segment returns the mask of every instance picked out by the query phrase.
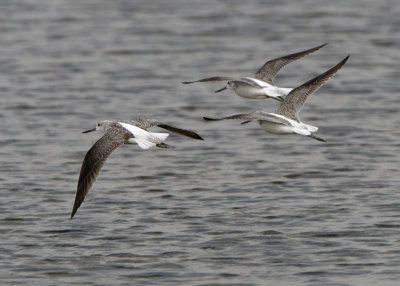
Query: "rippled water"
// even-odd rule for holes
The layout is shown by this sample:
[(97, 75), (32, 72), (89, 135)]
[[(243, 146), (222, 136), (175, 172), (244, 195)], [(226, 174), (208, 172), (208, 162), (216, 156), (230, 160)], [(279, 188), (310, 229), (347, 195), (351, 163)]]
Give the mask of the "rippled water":
[[(0, 285), (398, 285), (400, 277), (399, 111), (400, 41), (400, 6), (398, 1), (205, 1), (103, 1), (22, 0), (0, 2), (0, 146), (1, 235), (0, 240)], [(276, 103), (270, 100), (246, 100), (229, 92), (213, 93), (221, 84), (181, 85), (182, 81), (217, 75), (251, 75), (268, 59), (309, 48), (327, 42), (329, 46), (285, 68), (277, 79), (278, 85), (293, 87), (322, 72), (350, 54), (350, 59), (343, 69), (308, 101), (301, 114), (304, 122), (321, 127), (317, 135), (329, 140), (326, 144), (300, 136), (277, 136), (264, 132), (255, 124), (240, 125), (236, 122), (204, 123), (201, 116), (223, 116), (258, 110), (273, 111)], [(140, 115), (152, 117), (180, 127), (196, 130), (207, 140), (202, 142), (171, 135), (167, 142), (175, 148), (143, 151), (136, 146), (123, 146), (109, 158), (93, 188), (73, 220), (69, 220), (82, 158), (101, 134), (81, 134), (101, 119), (129, 119)]]

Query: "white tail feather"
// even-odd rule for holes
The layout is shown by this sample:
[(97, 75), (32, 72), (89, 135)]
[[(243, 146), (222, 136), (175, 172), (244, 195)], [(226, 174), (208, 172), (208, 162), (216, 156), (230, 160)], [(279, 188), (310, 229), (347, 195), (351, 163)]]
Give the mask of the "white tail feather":
[(133, 138), (132, 141), (136, 142), (139, 146), (140, 147), (143, 149), (148, 149), (152, 147), (156, 146), (156, 144), (152, 142), (148, 141), (144, 139)]
[(314, 131), (315, 133), (318, 129), (319, 128), (314, 126), (308, 125), (307, 126), (308, 130), (313, 133)]
[(311, 134), (312, 133), (308, 130), (300, 127), (292, 127), (292, 130), (296, 133), (298, 134), (307, 136)]

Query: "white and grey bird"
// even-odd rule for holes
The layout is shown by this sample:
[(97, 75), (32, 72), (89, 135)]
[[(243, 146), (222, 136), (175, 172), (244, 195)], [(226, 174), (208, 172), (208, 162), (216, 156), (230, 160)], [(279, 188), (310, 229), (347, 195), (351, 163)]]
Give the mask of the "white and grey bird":
[(274, 82), (275, 77), (283, 67), (290, 63), (300, 59), (309, 54), (314, 52), (327, 45), (327, 43), (322, 45), (306, 50), (281, 57), (268, 61), (257, 71), (253, 77), (224, 77), (218, 76), (192, 81), (183, 82), (183, 84), (188, 84), (198, 82), (204, 82), (227, 81), (226, 86), (216, 91), (219, 92), (227, 89), (231, 89), (238, 95), (245, 98), (256, 99), (272, 98), (283, 102), (284, 97), (290, 93), (293, 89), (289, 88), (278, 87)]
[(167, 133), (156, 133), (147, 131), (148, 128), (155, 126), (189, 137), (194, 139), (203, 140), (198, 134), (192, 131), (178, 128), (169, 125), (163, 124), (151, 119), (142, 118), (138, 118), (130, 121), (113, 121), (105, 120), (98, 123), (95, 128), (82, 132), (86, 133), (98, 130), (103, 132), (104, 134), (90, 149), (86, 154), (83, 161), (79, 177), (75, 200), (71, 214), (71, 220), (84, 200), (86, 195), (96, 180), (98, 175), (106, 160), (114, 150), (124, 144), (137, 144), (140, 148), (145, 149), (157, 146), (165, 148), (170, 146), (164, 143), (169, 134)]
[(318, 137), (313, 134), (318, 130), (318, 127), (308, 125), (300, 121), (299, 112), (309, 96), (316, 91), (345, 64), (349, 57), (348, 55), (346, 58), (330, 69), (292, 90), (283, 101), (275, 112), (271, 113), (262, 111), (257, 111), (253, 113), (245, 114), (239, 114), (227, 117), (215, 119), (215, 118), (204, 117), (205, 120), (211, 121), (232, 119), (237, 120), (244, 120), (243, 124), (253, 121), (257, 121), (259, 123), (260, 127), (270, 133), (281, 135), (290, 134), (297, 134), (307, 136), (320, 141), (326, 142), (326, 140)]

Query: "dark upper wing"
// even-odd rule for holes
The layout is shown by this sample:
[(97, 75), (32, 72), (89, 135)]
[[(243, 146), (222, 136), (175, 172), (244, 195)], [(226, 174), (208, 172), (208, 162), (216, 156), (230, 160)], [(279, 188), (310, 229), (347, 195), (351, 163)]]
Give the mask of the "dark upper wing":
[(343, 59), (343, 60), (333, 67), (327, 71), (310, 80), (305, 83), (294, 89), (288, 94), (275, 113), (282, 115), (295, 120), (299, 121), (298, 113), (304, 104), (310, 94), (311, 94), (317, 90), (333, 76), (345, 63), (349, 57), (349, 56)]
[(129, 137), (128, 133), (120, 132), (115, 129), (111, 129), (98, 140), (90, 149), (87, 153), (83, 161), (78, 182), (75, 200), (73, 208), (71, 214), (71, 220), (82, 202), (83, 202), (86, 195), (94, 183), (100, 171), (106, 160), (114, 150), (123, 144)]
[(152, 119), (144, 118), (136, 118), (129, 121), (120, 121), (118, 122), (122, 122), (130, 124), (140, 128), (143, 129), (147, 130), (147, 129), (157, 125), (158, 124), (156, 120)]
[(192, 131), (178, 128), (169, 125), (163, 124), (157, 124), (158, 127), (174, 132), (191, 138), (200, 140), (204, 140), (201, 136), (196, 133)]
[(229, 77), (223, 77), (215, 76), (217, 77), (212, 77), (198, 80), (194, 81), (190, 81), (182, 82), (183, 84), (187, 84), (199, 82), (203, 82), (218, 81), (222, 81), (233, 80), (237, 78)]
[(264, 64), (255, 74), (255, 78), (262, 80), (271, 84), (274, 84), (274, 78), (282, 68), (288, 64), (316, 51), (321, 48), (328, 44), (327, 43), (304, 51), (295, 53), (278, 58), (269, 61)]

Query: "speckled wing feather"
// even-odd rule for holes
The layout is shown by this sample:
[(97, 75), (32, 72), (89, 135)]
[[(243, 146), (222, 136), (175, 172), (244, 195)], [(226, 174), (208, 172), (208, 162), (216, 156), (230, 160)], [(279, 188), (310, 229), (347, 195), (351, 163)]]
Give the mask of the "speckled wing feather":
[(147, 130), (147, 129), (157, 125), (158, 124), (156, 120), (152, 119), (144, 118), (136, 118), (129, 121), (119, 121), (122, 122), (127, 123), (133, 125), (142, 129)]
[(124, 129), (114, 128), (110, 128), (90, 149), (87, 153), (83, 161), (78, 182), (75, 200), (73, 208), (71, 214), (71, 220), (83, 201), (86, 195), (96, 180), (99, 173), (106, 160), (115, 149), (124, 144), (131, 135), (127, 132), (120, 132)]
[(302, 58), (303, 57), (318, 50), (328, 44), (328, 43), (322, 45), (303, 51), (295, 53), (278, 58), (268, 61), (256, 72), (255, 77), (256, 78), (264, 81), (274, 85), (274, 78), (283, 67), (292, 62)]
[(202, 82), (219, 81), (225, 81), (234, 80), (238, 78), (228, 77), (221, 77), (217, 76), (215, 77), (206, 78), (194, 81), (190, 81), (182, 82), (184, 84), (189, 84), (198, 82)]
[(349, 56), (343, 59), (343, 60), (333, 67), (327, 71), (310, 80), (305, 83), (294, 89), (288, 94), (275, 113), (276, 113), (297, 121), (300, 121), (298, 114), (310, 94), (314, 93), (317, 90), (331, 78), (345, 63), (349, 57)]
[(230, 120), (237, 120), (256, 121), (261, 120), (288, 125), (290, 126), (290, 121), (286, 120), (283, 118), (275, 116), (272, 114), (266, 112), (260, 111), (258, 111), (253, 113), (247, 114), (239, 114), (231, 116), (220, 118), (215, 118), (203, 117), (204, 120), (209, 121)]

